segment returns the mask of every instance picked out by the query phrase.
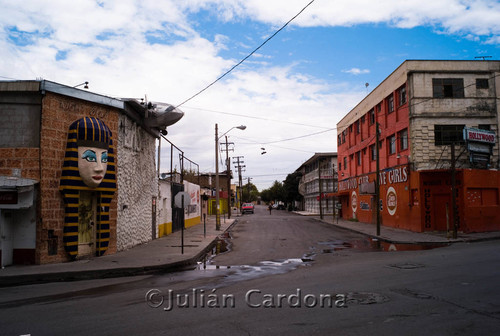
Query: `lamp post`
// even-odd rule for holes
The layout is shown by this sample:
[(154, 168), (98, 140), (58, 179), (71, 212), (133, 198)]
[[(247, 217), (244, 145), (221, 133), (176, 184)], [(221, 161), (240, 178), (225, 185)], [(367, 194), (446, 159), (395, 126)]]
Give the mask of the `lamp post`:
[(219, 201), (220, 203), (219, 190), (219, 179), (218, 158), (219, 142), (220, 138), (221, 138), (230, 131), (235, 128), (237, 128), (241, 130), (245, 130), (246, 126), (243, 125), (239, 126), (235, 126), (231, 128), (223, 134), (220, 136), (218, 136), (218, 124), (215, 124), (215, 152), (216, 174), (216, 231), (220, 230), (221, 223), (220, 220), (220, 206)]

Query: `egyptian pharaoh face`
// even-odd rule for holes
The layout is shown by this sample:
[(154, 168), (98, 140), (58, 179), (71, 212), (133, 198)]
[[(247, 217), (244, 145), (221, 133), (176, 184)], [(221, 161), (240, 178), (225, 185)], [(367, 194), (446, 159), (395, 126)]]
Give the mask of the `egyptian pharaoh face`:
[[(107, 249), (110, 239), (110, 220), (109, 211), (116, 188), (116, 171), (115, 152), (112, 139), (112, 134), (108, 126), (100, 119), (93, 117), (83, 117), (73, 122), (69, 127), (64, 162), (61, 174), (60, 187), (65, 203), (65, 219), (63, 240), (66, 250), (72, 259), (76, 258), (80, 252), (83, 256), (88, 252), (88, 248), (81, 247), (91, 242), (96, 255), (103, 255)], [(92, 212), (88, 209), (99, 209)]]
[(95, 188), (100, 184), (103, 179), (107, 169), (108, 154), (108, 150), (95, 147), (90, 147), (78, 146), (78, 169), (81, 177), (83, 181), (88, 187)]

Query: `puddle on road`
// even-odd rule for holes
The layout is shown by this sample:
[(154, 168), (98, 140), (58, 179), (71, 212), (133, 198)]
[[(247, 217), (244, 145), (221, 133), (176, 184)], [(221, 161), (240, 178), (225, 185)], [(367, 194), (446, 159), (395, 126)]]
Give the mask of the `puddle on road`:
[(389, 252), (396, 251), (424, 250), (447, 246), (450, 244), (404, 244), (390, 243), (371, 238), (350, 240), (346, 241), (342, 240), (336, 240), (322, 241), (318, 242), (319, 248), (313, 247), (300, 258), (294, 258), (282, 260), (262, 261), (255, 265), (215, 265), (211, 262), (217, 255), (231, 251), (231, 235), (227, 232), (220, 236), (210, 251), (199, 261), (193, 270), (195, 274), (206, 276), (211, 276), (215, 275), (224, 277), (223, 283), (243, 281), (271, 275), (283, 274), (294, 270), (302, 266), (310, 266), (318, 253), (326, 254), (330, 253), (335, 254), (340, 251), (349, 250), (356, 250), (361, 252), (380, 251), (385, 251)]
[(393, 243), (380, 240), (373, 238), (366, 238), (368, 239), (349, 240), (351, 241), (334, 240), (330, 241), (318, 242), (318, 245), (322, 246), (321, 253), (332, 253), (348, 249), (352, 249), (362, 251), (383, 251), (387, 252), (400, 251), (410, 251), (425, 250), (449, 246), (449, 243)]
[(224, 266), (212, 264), (212, 261), (217, 255), (231, 251), (231, 236), (227, 233), (224, 235), (220, 236), (210, 251), (199, 261), (198, 261), (194, 271), (206, 273), (215, 272), (224, 276), (224, 283), (248, 280), (265, 276), (272, 275), (283, 274), (291, 271), (301, 266), (309, 265), (310, 264), (299, 258), (284, 259), (284, 260), (262, 261), (255, 265), (228, 265)]

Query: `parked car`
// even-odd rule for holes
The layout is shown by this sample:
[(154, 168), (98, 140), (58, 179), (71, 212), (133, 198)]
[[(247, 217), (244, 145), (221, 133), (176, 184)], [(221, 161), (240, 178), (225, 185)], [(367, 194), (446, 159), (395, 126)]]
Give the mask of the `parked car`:
[(254, 205), (251, 203), (244, 203), (242, 206), (242, 214), (247, 213), (252, 213), (253, 215), (254, 211)]

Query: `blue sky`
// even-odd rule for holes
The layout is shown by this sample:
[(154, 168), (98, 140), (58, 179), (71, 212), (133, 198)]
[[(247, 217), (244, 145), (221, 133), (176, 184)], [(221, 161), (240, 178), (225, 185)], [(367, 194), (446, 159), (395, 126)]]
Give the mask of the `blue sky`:
[[(248, 127), (245, 131), (230, 130), (230, 141), (236, 143), (230, 156), (245, 156), (245, 175), (261, 189), (269, 187), (274, 180), (282, 180), (316, 152), (336, 151), (336, 123), (366, 95), (406, 59), (433, 59), (472, 60), (479, 56), (490, 56), (495, 60), (500, 59), (500, 2), (489, 0), (396, 1), (392, 0), (315, 0), (300, 16), (225, 78), (179, 108), (186, 113), (182, 120), (169, 128), (168, 138), (191, 160), (199, 164), (202, 172), (214, 172), (214, 125), (219, 124), (220, 134), (242, 123)], [(42, 78), (72, 86), (89, 80), (90, 91), (114, 97), (137, 97), (177, 105), (201, 90), (242, 59), (308, 4), (310, 0), (216, 0), (96, 1), (86, 0), (64, 1), (35, 0), (15, 1), (0, 0), (0, 79), (29, 79)], [(162, 166), (166, 167), (169, 153), (164, 153)], [(267, 154), (261, 155), (261, 147), (265, 147)]]

